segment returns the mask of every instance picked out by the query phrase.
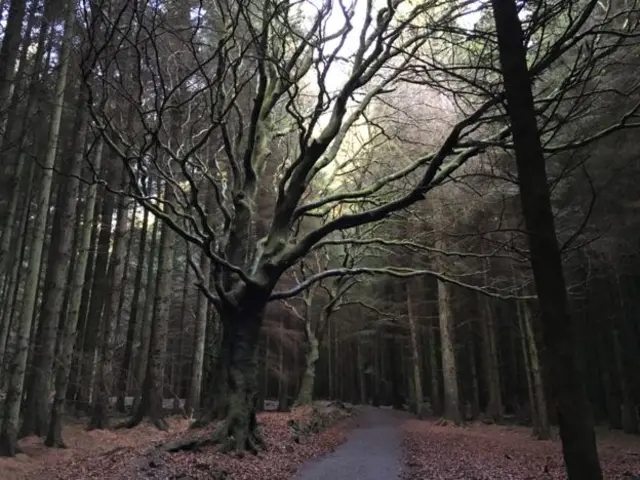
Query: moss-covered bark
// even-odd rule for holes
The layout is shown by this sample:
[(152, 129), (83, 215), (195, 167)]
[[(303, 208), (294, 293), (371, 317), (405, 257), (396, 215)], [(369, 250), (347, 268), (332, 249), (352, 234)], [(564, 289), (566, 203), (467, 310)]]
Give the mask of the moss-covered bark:
[(166, 448), (170, 451), (193, 448), (194, 446), (213, 443), (219, 445), (222, 452), (234, 451), (240, 454), (247, 452), (257, 453), (265, 445), (259, 433), (256, 416), (257, 406), (257, 360), (256, 356), (263, 311), (268, 298), (269, 291), (247, 288), (233, 305), (227, 304), (219, 313), (223, 331), (218, 356), (209, 356), (209, 361), (215, 361), (215, 365), (209, 365), (211, 376), (205, 387), (205, 410), (203, 418), (196, 423), (202, 425), (213, 419), (221, 419), (219, 425), (211, 436), (201, 440), (171, 445)]
[(224, 330), (222, 340), (221, 358), (223, 367), (221, 381), (226, 389), (226, 414), (214, 434), (213, 442), (220, 443), (224, 451), (233, 450), (239, 452), (247, 451), (256, 452), (264, 446), (258, 431), (255, 402), (257, 391), (257, 371), (256, 352), (263, 311), (267, 299), (266, 295), (259, 294), (249, 295), (240, 302), (238, 308), (229, 308), (221, 314)]

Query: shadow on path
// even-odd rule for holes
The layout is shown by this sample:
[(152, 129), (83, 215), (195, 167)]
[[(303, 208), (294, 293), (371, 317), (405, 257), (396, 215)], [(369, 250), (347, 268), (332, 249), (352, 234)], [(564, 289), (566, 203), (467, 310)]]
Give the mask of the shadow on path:
[(346, 442), (339, 447), (332, 453), (313, 460), (304, 465), (295, 476), (294, 480), (394, 480), (401, 478), (402, 468), (401, 435), (399, 427), (403, 422), (411, 417), (407, 413), (371, 407), (363, 407), (359, 416), (355, 419), (356, 427), (349, 435)]

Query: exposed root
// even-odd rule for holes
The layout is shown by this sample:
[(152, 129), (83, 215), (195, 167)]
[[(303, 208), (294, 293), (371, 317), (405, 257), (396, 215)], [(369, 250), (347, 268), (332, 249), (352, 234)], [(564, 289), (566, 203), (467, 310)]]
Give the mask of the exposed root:
[[(140, 425), (146, 417), (142, 416), (136, 415), (130, 419), (120, 423), (114, 429), (121, 429), (125, 428), (130, 429), (134, 428)], [(150, 423), (160, 430), (165, 432), (169, 430), (169, 425), (166, 420), (162, 417), (158, 418), (152, 418), (148, 417), (150, 422)]]
[(217, 445), (220, 453), (234, 453), (241, 457), (247, 452), (255, 455), (266, 448), (265, 442), (256, 425), (253, 429), (244, 428), (231, 419), (227, 419), (219, 424), (211, 436), (198, 439), (190, 439), (166, 444), (161, 447), (165, 452), (193, 451), (197, 451), (206, 446), (211, 445)]
[(165, 419), (163, 418), (153, 419), (153, 425), (160, 430), (165, 432), (169, 430), (169, 425)]
[(189, 429), (199, 429), (204, 428), (210, 425), (212, 421), (210, 418), (206, 417), (201, 417), (203, 418), (196, 419), (189, 427)]

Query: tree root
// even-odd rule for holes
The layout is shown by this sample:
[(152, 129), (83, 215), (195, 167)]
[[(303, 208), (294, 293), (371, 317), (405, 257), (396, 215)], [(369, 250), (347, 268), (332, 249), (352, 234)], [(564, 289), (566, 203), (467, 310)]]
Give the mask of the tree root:
[(242, 458), (247, 452), (256, 455), (266, 447), (264, 440), (257, 427), (251, 430), (247, 428), (233, 427), (230, 420), (225, 420), (218, 425), (214, 432), (210, 436), (203, 438), (185, 440), (166, 444), (161, 447), (164, 451), (172, 453), (182, 451), (198, 451), (206, 446), (213, 445), (217, 445), (219, 453), (233, 453)]
[[(120, 423), (113, 428), (115, 429), (131, 429), (136, 427), (142, 423), (145, 417), (134, 416), (130, 419)], [(165, 432), (169, 430), (169, 425), (164, 418), (149, 418), (150, 423), (160, 430)]]
[(206, 417), (202, 417), (195, 420), (189, 427), (189, 429), (199, 429), (204, 428), (210, 425), (212, 421), (210, 418)]

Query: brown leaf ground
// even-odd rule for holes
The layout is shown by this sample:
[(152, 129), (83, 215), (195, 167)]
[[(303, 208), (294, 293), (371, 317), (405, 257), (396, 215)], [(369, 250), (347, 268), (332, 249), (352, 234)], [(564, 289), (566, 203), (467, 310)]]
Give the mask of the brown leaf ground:
[[(560, 441), (539, 441), (531, 436), (530, 429), (495, 425), (473, 424), (462, 427), (450, 425), (438, 425), (434, 422), (411, 420), (403, 424), (405, 461), (408, 471), (406, 478), (412, 480), (565, 480)], [(629, 480), (632, 475), (640, 475), (640, 438), (602, 429), (598, 434), (598, 442), (601, 461), (607, 480)]]
[(311, 415), (311, 408), (301, 408), (289, 413), (263, 413), (258, 417), (268, 449), (257, 456), (248, 455), (243, 458), (219, 454), (214, 446), (206, 447), (197, 452), (167, 453), (155, 448), (159, 444), (178, 439), (204, 436), (213, 429), (188, 430), (189, 422), (183, 419), (175, 418), (170, 419), (170, 432), (163, 432), (150, 425), (143, 425), (131, 430), (86, 431), (82, 424), (69, 425), (65, 428), (64, 437), (70, 447), (66, 450), (50, 449), (42, 445), (42, 440), (34, 437), (21, 440), (21, 446), (26, 452), (14, 458), (0, 458), (0, 480), (86, 480), (90, 479), (111, 480), (144, 479), (212, 479), (215, 472), (226, 471), (228, 480), (277, 480), (290, 478), (305, 460), (331, 451), (345, 439), (346, 422), (341, 422), (325, 431), (303, 439), (298, 443), (293, 441), (288, 420), (306, 421)]

